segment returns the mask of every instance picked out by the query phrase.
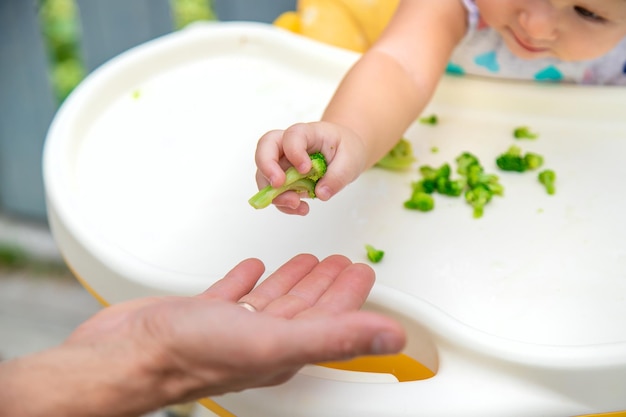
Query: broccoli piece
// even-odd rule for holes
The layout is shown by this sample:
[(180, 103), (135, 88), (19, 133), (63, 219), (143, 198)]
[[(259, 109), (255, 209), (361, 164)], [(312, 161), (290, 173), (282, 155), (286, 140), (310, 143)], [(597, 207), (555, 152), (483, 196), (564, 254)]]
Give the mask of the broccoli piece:
[(515, 139), (534, 139), (538, 138), (538, 134), (535, 133), (530, 130), (529, 127), (525, 126), (522, 126), (515, 128), (513, 132), (513, 135)]
[(375, 164), (377, 166), (385, 169), (396, 170), (401, 170), (409, 168), (416, 160), (413, 151), (411, 143), (403, 137), (388, 153)]
[(496, 163), (499, 168), (505, 171), (511, 171), (522, 172), (526, 171), (526, 164), (525, 164), (521, 149), (518, 146), (512, 145), (506, 152), (499, 155), (496, 160)]
[(466, 201), (473, 207), (473, 218), (479, 218), (483, 216), (484, 206), (492, 199), (493, 194), (486, 186), (480, 185), (466, 191), (465, 196)]
[(457, 172), (461, 178), (451, 179), (452, 169), (447, 162), (436, 168), (426, 165), (420, 166), (419, 169), (422, 179), (412, 183), (412, 194), (410, 199), (404, 202), (405, 208), (423, 211), (431, 211), (434, 207), (434, 200), (432, 195), (435, 191), (440, 194), (455, 197), (465, 194), (466, 201), (474, 208), (474, 217), (478, 218), (483, 216), (484, 207), (494, 195), (502, 196), (505, 188), (500, 184), (498, 175), (486, 173), (476, 156), (468, 152), (464, 152), (455, 159), (457, 163)]
[(433, 153), (437, 153), (439, 152), (439, 148), (435, 146), (434, 146), (430, 148), (432, 154)]
[(466, 180), (464, 178), (460, 178), (455, 180), (449, 178), (439, 177), (436, 184), (436, 189), (438, 193), (449, 196), (456, 197), (460, 196), (465, 188), (467, 184)]
[(414, 190), (409, 200), (404, 202), (404, 207), (411, 210), (416, 210), (424, 212), (431, 211), (434, 207), (434, 201), (433, 197), (429, 194), (425, 192), (418, 189), (419, 190)]
[(504, 187), (499, 183), (499, 179), (498, 175), (485, 173), (483, 167), (480, 165), (476, 164), (470, 166), (467, 171), (467, 182), (471, 189), (480, 185), (488, 189), (492, 194), (497, 195), (503, 195)]
[(260, 209), (269, 206), (274, 199), (279, 195), (287, 191), (306, 192), (310, 198), (315, 198), (315, 187), (319, 179), (326, 173), (327, 165), (326, 160), (322, 153), (318, 152), (310, 155), (312, 163), (311, 169), (308, 173), (304, 174), (299, 173), (294, 167), (289, 167), (285, 172), (286, 178), (284, 184), (279, 187), (273, 187), (269, 185), (259, 191), (249, 199), (249, 204), (256, 209)]
[(419, 117), (419, 122), (423, 124), (432, 125), (437, 125), (438, 123), (438, 116), (435, 114), (433, 114), (429, 116), (424, 116), (420, 118)]
[(458, 179), (454, 180), (450, 178), (452, 170), (448, 163), (445, 163), (438, 168), (434, 168), (427, 165), (420, 166), (419, 170), (423, 178), (421, 181), (421, 186), (424, 191), (430, 194), (435, 191), (441, 194), (451, 196), (457, 196), (461, 195), (466, 184), (465, 179)]
[(432, 194), (436, 190), (437, 186), (437, 184), (435, 180), (430, 180), (422, 179), (411, 184), (412, 186), (413, 192), (420, 191), (424, 192), (428, 194)]
[(366, 244), (365, 246), (367, 257), (370, 261), (374, 263), (378, 263), (382, 260), (385, 253), (383, 250), (376, 249), (376, 248), (369, 244)]
[(425, 165), (420, 166), (419, 171), (425, 180), (429, 180), (438, 181), (440, 178), (449, 179), (451, 173), (451, 169), (449, 163), (445, 163), (438, 168), (434, 168), (430, 166)]
[(543, 165), (543, 158), (541, 155), (531, 152), (524, 154), (519, 146), (513, 145), (506, 152), (499, 155), (496, 160), (496, 163), (499, 168), (506, 171), (524, 172), (528, 170), (533, 170), (537, 169)]
[(524, 165), (525, 163), (527, 169), (530, 170), (535, 170), (539, 168), (543, 165), (543, 160), (544, 162), (543, 156), (540, 155), (535, 153), (529, 152), (524, 155)]
[(468, 175), (470, 167), (476, 165), (480, 166), (480, 163), (477, 157), (472, 154), (468, 152), (464, 152), (459, 156), (455, 160), (457, 164), (457, 173), (464, 176)]
[(556, 177), (556, 173), (550, 169), (546, 169), (538, 173), (538, 178), (539, 182), (545, 186), (547, 193), (551, 195), (555, 194), (556, 190), (555, 185)]

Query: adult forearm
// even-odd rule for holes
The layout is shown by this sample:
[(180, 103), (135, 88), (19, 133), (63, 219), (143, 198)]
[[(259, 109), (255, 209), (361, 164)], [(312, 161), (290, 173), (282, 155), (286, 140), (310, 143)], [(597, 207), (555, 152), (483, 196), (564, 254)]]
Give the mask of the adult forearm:
[(0, 363), (0, 416), (34, 417), (56, 415), (67, 417), (81, 416), (108, 417), (134, 417), (159, 407), (162, 400), (156, 398), (157, 392), (150, 392), (150, 388), (155, 385), (150, 376), (144, 373), (130, 361), (118, 360), (116, 354), (97, 352), (97, 347), (77, 347), (65, 345), (42, 352)]

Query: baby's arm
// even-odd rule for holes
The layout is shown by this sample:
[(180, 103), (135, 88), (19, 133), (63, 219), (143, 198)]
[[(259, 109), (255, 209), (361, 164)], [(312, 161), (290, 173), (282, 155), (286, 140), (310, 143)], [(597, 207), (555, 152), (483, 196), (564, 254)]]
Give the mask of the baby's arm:
[[(392, 148), (428, 103), (446, 67), (450, 54), (466, 32), (466, 12), (460, 0), (402, 0), (394, 17), (381, 37), (358, 61), (345, 76), (327, 107), (320, 122), (295, 124), (284, 131), (272, 131), (262, 137), (257, 145), (256, 162), (258, 167), (257, 180), (259, 186), (265, 186), (268, 182), (275, 186), (281, 185), (284, 180), (284, 169), (291, 164), (303, 173), (310, 169), (309, 153), (321, 151), (329, 163), (327, 174), (317, 183), (316, 194), (322, 200), (327, 200), (373, 165)], [(281, 211), (293, 214), (306, 214), (309, 206), (295, 193), (285, 193), (273, 201)]]

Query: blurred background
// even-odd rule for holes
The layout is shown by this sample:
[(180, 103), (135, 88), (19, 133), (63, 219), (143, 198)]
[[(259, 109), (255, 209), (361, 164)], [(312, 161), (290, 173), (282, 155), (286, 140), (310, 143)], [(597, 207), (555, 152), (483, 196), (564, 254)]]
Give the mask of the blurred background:
[[(116, 55), (138, 44), (180, 29), (194, 22), (219, 20), (253, 20), (271, 22), (281, 11), (295, 8), (295, 0), (0, 0), (0, 361), (38, 351), (62, 342), (76, 326), (99, 310), (101, 306), (78, 284), (64, 263), (47, 225), (41, 161), (46, 132), (59, 106), (89, 72)], [(189, 414), (189, 406), (165, 410), (158, 414), (183, 415)]]

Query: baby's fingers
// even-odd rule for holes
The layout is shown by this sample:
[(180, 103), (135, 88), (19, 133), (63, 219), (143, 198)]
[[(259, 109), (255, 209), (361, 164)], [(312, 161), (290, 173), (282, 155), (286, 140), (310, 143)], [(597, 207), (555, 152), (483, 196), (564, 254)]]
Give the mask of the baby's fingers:
[(255, 162), (257, 166), (257, 183), (260, 189), (269, 184), (273, 186), (279, 186), (283, 184), (285, 177), (284, 169), (281, 165), (281, 160), (284, 160), (283, 144), (282, 140), (284, 131), (280, 130), (274, 130), (267, 133), (260, 138), (257, 144), (255, 155)]
[(323, 201), (327, 201), (353, 181), (363, 172), (365, 164), (362, 149), (359, 149), (359, 143), (355, 142), (352, 146), (348, 141), (344, 140), (341, 144), (332, 161), (328, 166), (327, 172), (318, 182), (315, 190), (317, 198)]
[(287, 214), (299, 215), (303, 216), (309, 214), (309, 205), (305, 201), (301, 200), (301, 196), (297, 193), (292, 191), (288, 191), (281, 194), (275, 198), (272, 202), (276, 207), (280, 211)]

